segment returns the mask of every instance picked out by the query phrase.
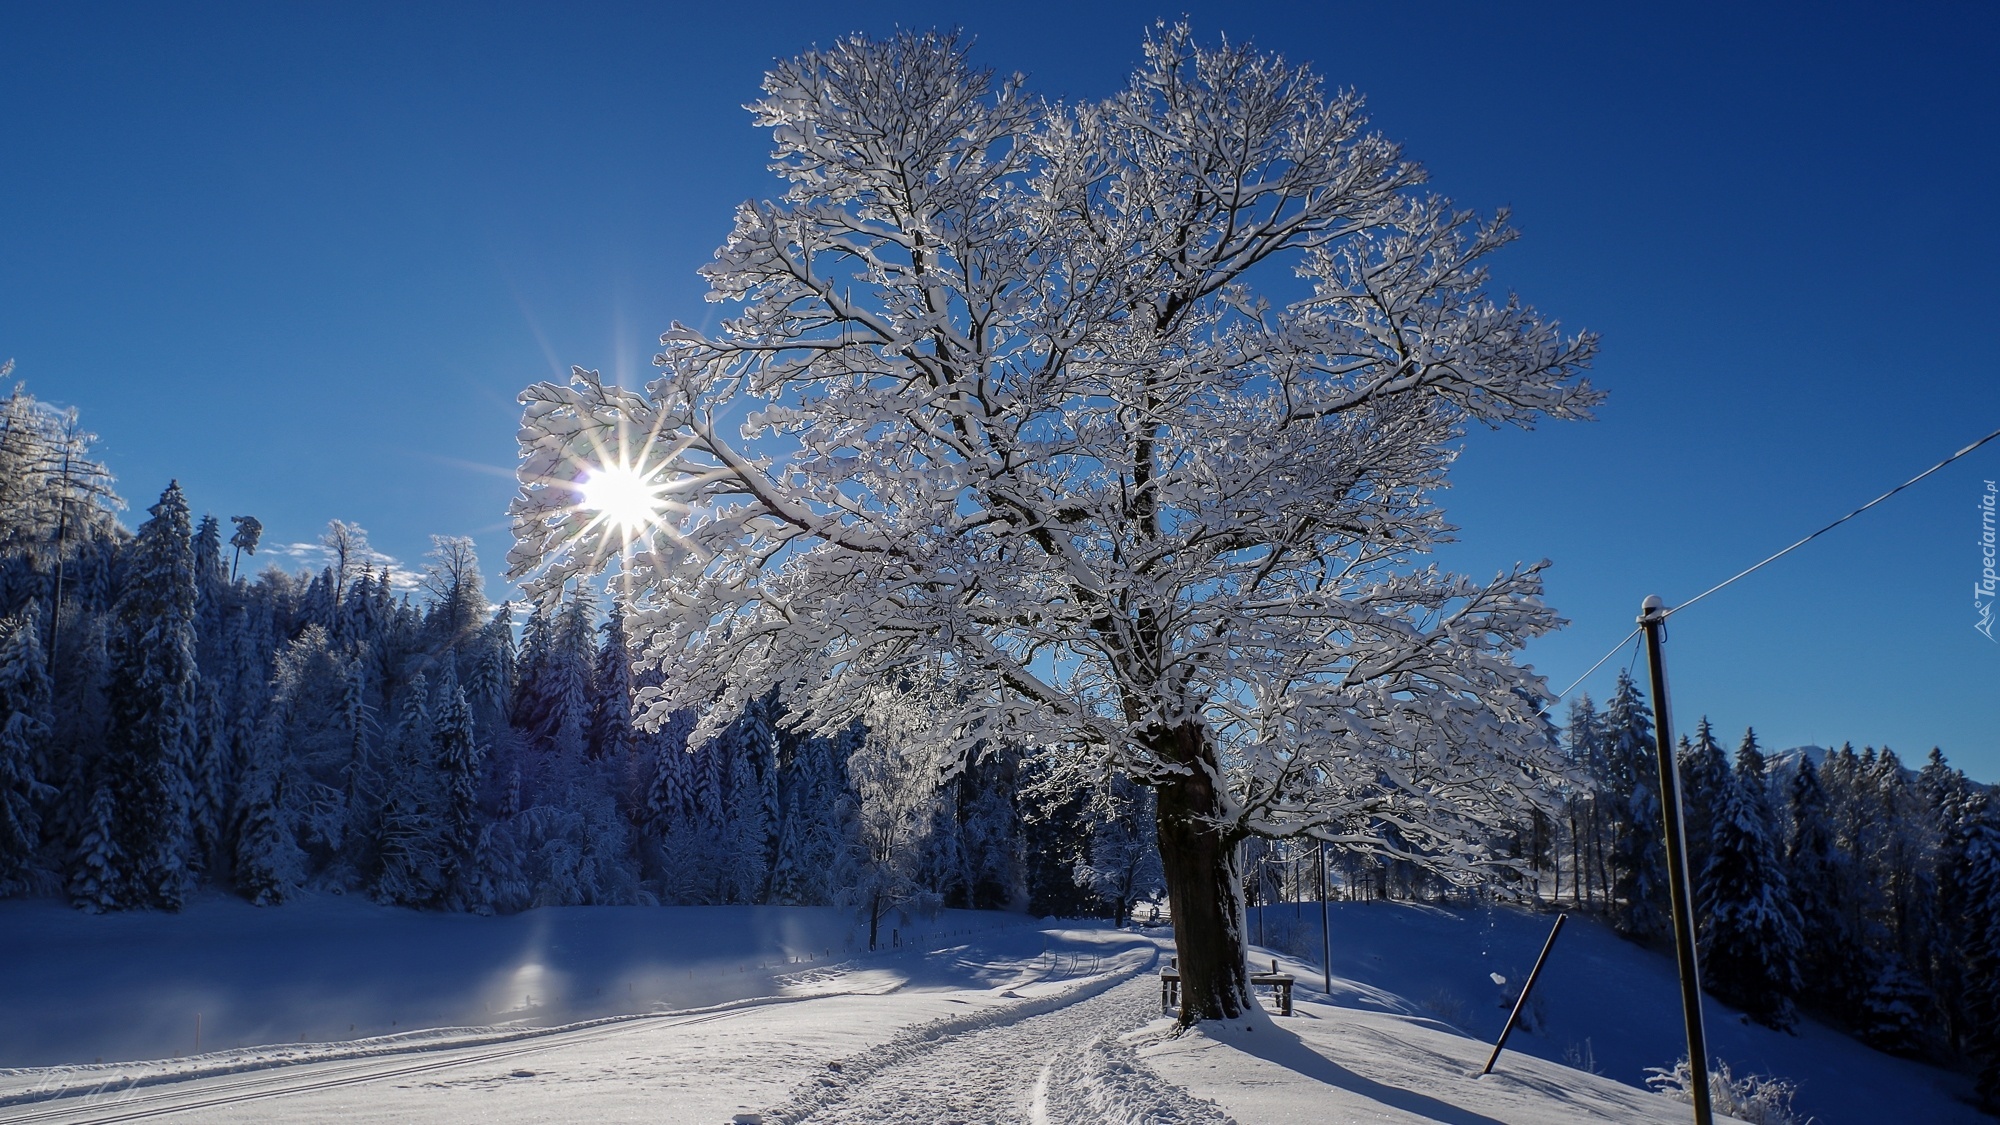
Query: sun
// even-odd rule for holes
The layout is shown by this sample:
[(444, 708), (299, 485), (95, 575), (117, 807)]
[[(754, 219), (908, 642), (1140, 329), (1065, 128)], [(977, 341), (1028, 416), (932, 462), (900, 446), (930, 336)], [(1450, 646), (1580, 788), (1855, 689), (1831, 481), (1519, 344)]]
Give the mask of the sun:
[(617, 527), (628, 535), (644, 532), (661, 524), (670, 503), (661, 495), (668, 486), (653, 479), (657, 474), (649, 474), (630, 466), (612, 464), (589, 468), (578, 485), (582, 507), (597, 513), (597, 519)]

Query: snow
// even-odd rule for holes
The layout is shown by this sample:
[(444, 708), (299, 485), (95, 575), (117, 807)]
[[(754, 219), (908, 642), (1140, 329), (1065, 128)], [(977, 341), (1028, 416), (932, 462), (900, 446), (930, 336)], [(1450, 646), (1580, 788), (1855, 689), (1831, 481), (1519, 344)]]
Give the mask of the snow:
[[(0, 1020), (0, 1065), (40, 1066), (193, 1054), (196, 1013), (200, 1013), (203, 1047), (349, 1040), (424, 1028), (505, 1024), (549, 1026), (626, 1013), (691, 1008), (774, 994), (838, 964), (867, 965), (866, 936), (849, 913), (829, 908), (727, 907), (560, 907), (498, 917), (411, 911), (344, 896), (306, 896), (278, 908), (259, 908), (216, 893), (178, 916), (136, 911), (92, 917), (49, 901), (0, 901), (0, 992), (8, 1017)], [(1021, 916), (947, 910), (916, 929), (926, 933), (1020, 925)], [(881, 939), (887, 945), (895, 922), (884, 922)]]
[[(1517, 984), (1525, 980), (1553, 925), (1553, 916), (1502, 908), (1471, 911), (1405, 904), (1337, 903), (1331, 906), (1333, 1001), (1346, 1028), (1370, 1027), (1429, 1052), (1432, 1031), (1440, 1026), (1472, 1036), (1469, 1068), (1445, 1067), (1451, 1082), (1481, 1067), (1507, 1016), (1515, 992), (1492, 982), (1494, 972)], [(1565, 926), (1495, 1074), (1542, 1082), (1552, 1073), (1541, 1064), (1586, 1060), (1609, 1079), (1634, 1087), (1644, 1084), (1647, 1068), (1669, 1066), (1686, 1051), (1672, 958), (1628, 942), (1591, 917), (1573, 916)], [(1771, 1074), (1798, 1083), (1797, 1111), (1826, 1125), (1909, 1120), (1931, 1123), (1991, 1122), (1967, 1103), (1971, 1081), (1960, 1075), (1881, 1053), (1805, 1017), (1791, 1035), (1756, 1025), (1713, 998), (1704, 998), (1709, 1055), (1726, 1060), (1737, 1074)], [(1265, 940), (1305, 956), (1280, 958), (1282, 966), (1298, 978), (1299, 1028), (1329, 1019), (1320, 990), (1318, 904), (1264, 908)], [(1394, 1067), (1372, 1077), (1394, 1086)], [(1315, 1044), (1332, 1033), (1299, 1031)], [(1252, 910), (1248, 933), (1256, 938), (1258, 911)], [(1342, 1029), (1347, 1041), (1362, 1033)]]
[[(1158, 1008), (1157, 966), (1172, 947), (1166, 932), (953, 911), (901, 931), (904, 947), (870, 955), (845, 948), (858, 923), (852, 913), (802, 908), (550, 908), (507, 917), (422, 913), (327, 895), (270, 910), (204, 897), (180, 915), (132, 913), (90, 917), (43, 902), (0, 901), (0, 1065), (0, 1120), (47, 1123), (193, 1117), (218, 1122), (423, 1121), (621, 1121), (1080, 1125), (1085, 1122), (1275, 1125), (1303, 1122), (1681, 1122), (1687, 1107), (1639, 1087), (1645, 1067), (1669, 1064), (1680, 1049), (1671, 963), (1580, 917), (1566, 927), (1529, 1006), (1536, 1022), (1516, 1031), (1492, 1076), (1475, 1077), (1505, 1016), (1503, 978), (1519, 983), (1546, 935), (1547, 916), (1505, 909), (1471, 911), (1384, 904), (1335, 904), (1333, 993), (1322, 993), (1316, 964), (1265, 950), (1298, 979), (1295, 1019), (1261, 1014), (1177, 1036)], [(1891, 1120), (1975, 1122), (1960, 1077), (1879, 1054), (1803, 1020), (1795, 1037), (1741, 1024), (1711, 1004), (1713, 1049), (1740, 1073), (1770, 1072), (1800, 1083), (1799, 1110), (1826, 1125)], [(1262, 919), (1273, 946), (1318, 947), (1317, 910), (1276, 906)], [(205, 1054), (192, 1054), (191, 1004), (203, 1004)], [(1587, 1043), (1601, 1075), (1560, 1064)]]

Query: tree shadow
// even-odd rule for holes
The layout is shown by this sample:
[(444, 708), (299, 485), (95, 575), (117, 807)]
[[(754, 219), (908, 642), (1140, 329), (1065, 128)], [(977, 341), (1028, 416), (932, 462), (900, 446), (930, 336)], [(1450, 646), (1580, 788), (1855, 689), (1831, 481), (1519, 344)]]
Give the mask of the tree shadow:
[(1387, 1085), (1353, 1072), (1316, 1051), (1295, 1034), (1267, 1018), (1253, 1022), (1256, 1031), (1268, 1034), (1230, 1035), (1228, 1043), (1247, 1054), (1291, 1070), (1307, 1078), (1363, 1096), (1380, 1104), (1447, 1125), (1504, 1125), (1499, 1120), (1424, 1094)]

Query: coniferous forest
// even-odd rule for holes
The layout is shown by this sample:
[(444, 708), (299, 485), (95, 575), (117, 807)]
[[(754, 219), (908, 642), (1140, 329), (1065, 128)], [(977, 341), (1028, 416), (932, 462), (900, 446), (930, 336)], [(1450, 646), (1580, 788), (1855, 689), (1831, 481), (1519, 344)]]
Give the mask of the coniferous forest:
[[(384, 566), (359, 527), (334, 520), (321, 540), (327, 562), (316, 574), (258, 565), (262, 525), (251, 515), (213, 516), (172, 482), (132, 521), (79, 418), (17, 389), (0, 404), (0, 894), (65, 898), (81, 910), (178, 909), (202, 887), (274, 907), (307, 888), (429, 910), (508, 912), (552, 904), (765, 904), (848, 906), (876, 940), (889, 919), (951, 906), (1126, 918), (1161, 888), (1150, 791), (1120, 780), (1075, 786), (1077, 762), (1058, 751), (996, 747), (948, 777), (913, 768), (856, 722), (832, 738), (795, 732), (772, 691), (712, 740), (690, 745), (695, 716), (684, 712), (652, 732), (635, 725), (636, 682), (619, 600), (579, 580), (544, 605), (490, 601), (470, 539), (438, 536), (420, 575)], [(1771, 753), (1747, 730), (1731, 754), (1705, 718), (1678, 743), (1706, 988), (1754, 1019), (1784, 1029), (1806, 1011), (1895, 1054), (1979, 1060), (1988, 1095), (2000, 1085), (2000, 805), (1935, 749), (1914, 769), (1888, 747)], [(1669, 927), (1649, 702), (1627, 673), (1602, 707), (1580, 695), (1552, 733), (1567, 753), (1568, 781), (1490, 843), (1504, 860), (1474, 884), (1395, 850), (1393, 828), (1367, 826), (1393, 846), (1331, 853), (1336, 897), (1419, 900), (1512, 899), (1603, 914), (1637, 942), (1665, 944)], [(1245, 896), (1253, 905), (1319, 895), (1307, 840), (1247, 843)]]

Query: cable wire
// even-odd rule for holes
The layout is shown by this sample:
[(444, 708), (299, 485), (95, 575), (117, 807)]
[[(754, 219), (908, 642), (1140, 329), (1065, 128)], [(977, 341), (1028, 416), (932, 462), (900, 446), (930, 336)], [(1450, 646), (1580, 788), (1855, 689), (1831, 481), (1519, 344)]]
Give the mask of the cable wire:
[(1560, 701), (1579, 686), (1623, 647), (1626, 642), (1639, 634), (1641, 627), (1635, 627), (1632, 631), (1622, 638), (1581, 676), (1561, 692), (1556, 694), (1552, 701)]
[[(1689, 607), (1828, 532), (1960, 459), (1984, 445), (2000, 437), (2000, 429), (1996, 429), (1915, 476), (1777, 552), (1704, 591), (1678, 606), (1665, 610), (1662, 619)], [(1562, 692), (1556, 694), (1551, 701), (1560, 701), (1579, 686), (1601, 667), (1644, 627), (1635, 627)]]
[(1687, 608), (1853, 518), (1933, 474), (1984, 445), (2000, 437), (1999, 428), (1949, 456), (1930, 468), (1759, 562), (1706, 590), (1678, 606), (1665, 610), (1661, 617), (1667, 617)]

